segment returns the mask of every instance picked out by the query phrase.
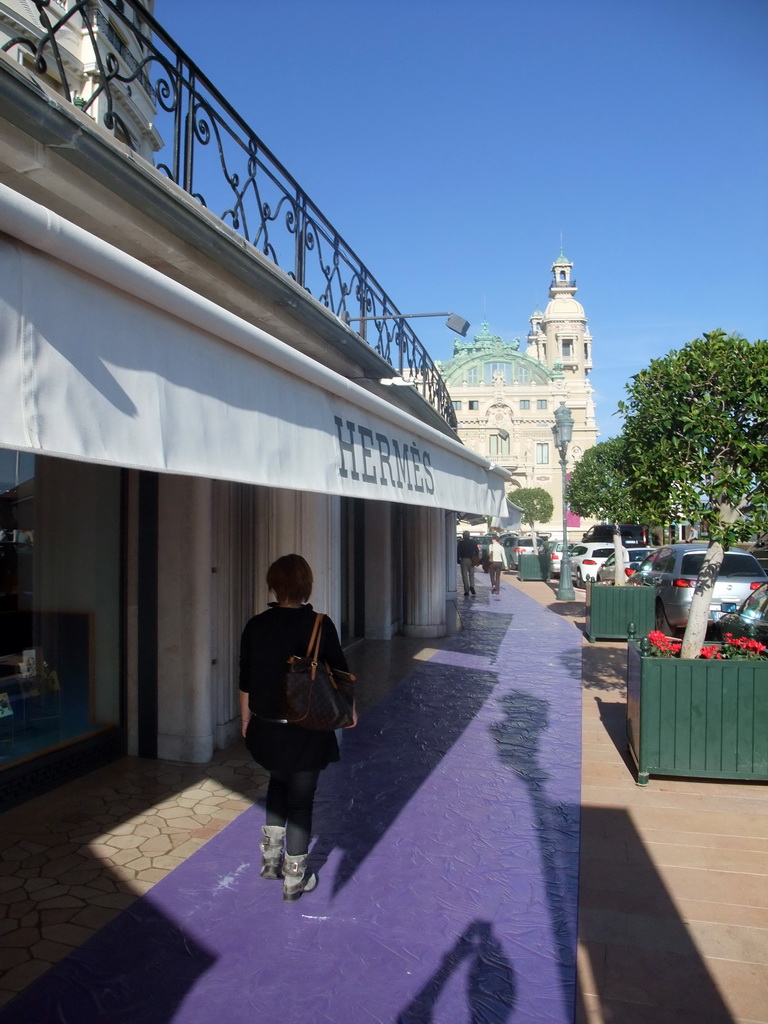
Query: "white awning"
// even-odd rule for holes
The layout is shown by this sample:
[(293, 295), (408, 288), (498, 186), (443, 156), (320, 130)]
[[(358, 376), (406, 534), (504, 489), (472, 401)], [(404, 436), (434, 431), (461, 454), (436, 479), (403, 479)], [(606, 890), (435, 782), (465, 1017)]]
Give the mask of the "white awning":
[(240, 318), (0, 184), (0, 330), (0, 446), (112, 465), (497, 515), (506, 513), (504, 470)]
[(506, 513), (502, 516), (495, 517), (490, 524), (491, 527), (505, 530), (510, 532), (519, 530), (521, 526), (523, 511), (511, 501), (507, 498), (506, 507)]

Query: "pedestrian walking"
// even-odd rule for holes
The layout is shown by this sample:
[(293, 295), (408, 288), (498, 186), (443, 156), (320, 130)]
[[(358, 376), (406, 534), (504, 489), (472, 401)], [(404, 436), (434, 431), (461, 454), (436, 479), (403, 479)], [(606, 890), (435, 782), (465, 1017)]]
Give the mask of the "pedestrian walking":
[(461, 539), (457, 545), (457, 561), (460, 567), (465, 597), (476, 594), (474, 583), (474, 567), (479, 564), (479, 557), (477, 543), (471, 539), (469, 531), (464, 531)]
[[(317, 614), (308, 602), (313, 586), (313, 572), (303, 556), (290, 554), (277, 559), (268, 569), (266, 582), (277, 601), (247, 622), (241, 637), (239, 678), (242, 733), (253, 759), (269, 772), (266, 806), (266, 823), (263, 827), (261, 878), (283, 879), (283, 900), (291, 902), (316, 888), (317, 877), (307, 869), (314, 797), (319, 775), (328, 764), (339, 760), (339, 747), (334, 731), (311, 730), (286, 722), (282, 715), (283, 680), (289, 658), (306, 653)], [(323, 618), (319, 660), (327, 662), (333, 669), (349, 671), (334, 624), (327, 616)]]
[(498, 539), (494, 538), (491, 542), (489, 548), (489, 565), (488, 569), (491, 582), (491, 592), (496, 594), (500, 593), (500, 585), (501, 573), (506, 564), (506, 555), (503, 547)]

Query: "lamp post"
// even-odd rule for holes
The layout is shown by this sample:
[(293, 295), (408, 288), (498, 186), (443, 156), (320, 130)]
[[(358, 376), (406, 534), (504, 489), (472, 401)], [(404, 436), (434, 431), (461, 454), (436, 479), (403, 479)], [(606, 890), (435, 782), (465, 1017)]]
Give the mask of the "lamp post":
[(362, 317), (351, 317), (345, 309), (340, 315), (340, 319), (346, 324), (359, 323), (363, 324), (363, 337), (364, 335), (364, 326), (367, 322), (385, 320), (403, 320), (427, 317), (447, 317), (445, 326), (461, 336), (465, 337), (470, 326), (469, 322), (456, 314), (447, 312), (414, 314), (397, 314)]
[(572, 438), (574, 422), (571, 412), (562, 401), (555, 412), (555, 424), (553, 428), (554, 443), (559, 452), (562, 477), (562, 510), (563, 532), (563, 553), (561, 562), (559, 586), (556, 594), (557, 600), (574, 601), (576, 596), (572, 585), (571, 566), (568, 548), (566, 488), (567, 484), (567, 449)]

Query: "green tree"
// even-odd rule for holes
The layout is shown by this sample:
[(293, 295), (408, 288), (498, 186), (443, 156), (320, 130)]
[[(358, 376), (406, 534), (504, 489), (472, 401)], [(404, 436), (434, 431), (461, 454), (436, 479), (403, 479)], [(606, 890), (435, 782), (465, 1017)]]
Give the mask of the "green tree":
[(629, 492), (626, 447), (624, 439), (620, 437), (602, 442), (587, 450), (574, 468), (566, 490), (566, 498), (569, 508), (578, 515), (612, 523), (615, 558), (614, 583), (620, 585), (626, 582), (622, 549), (622, 540), (619, 526), (620, 522), (637, 522), (643, 519), (643, 509)]
[(519, 488), (508, 493), (509, 500), (523, 511), (522, 519), (530, 526), (533, 543), (533, 551), (537, 551), (536, 542), (536, 523), (544, 524), (551, 520), (554, 508), (552, 497), (542, 488)]
[(628, 401), (618, 407), (625, 416), (623, 432), (632, 495), (645, 507), (656, 522), (708, 520), (709, 545), (695, 588), (681, 656), (696, 657), (705, 637), (710, 598), (725, 552), (732, 544), (766, 528), (768, 524), (768, 342), (762, 339), (751, 343), (741, 336), (716, 330), (653, 362), (627, 384)]

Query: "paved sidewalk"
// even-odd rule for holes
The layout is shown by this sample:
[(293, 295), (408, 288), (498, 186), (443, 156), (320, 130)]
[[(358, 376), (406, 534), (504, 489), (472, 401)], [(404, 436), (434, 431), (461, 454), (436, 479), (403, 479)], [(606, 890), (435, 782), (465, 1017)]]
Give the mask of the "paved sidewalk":
[[(0, 817), (0, 994), (2, 1023), (208, 1024), (213, 1021), (421, 1024), (531, 1022), (595, 1024), (768, 1024), (768, 788), (764, 785), (659, 778), (637, 788), (624, 748), (624, 645), (583, 641), (583, 603), (557, 604), (553, 587), (504, 575), (500, 598), (491, 597), (481, 574), (477, 600), (462, 601), (464, 633), (427, 644), (402, 638), (361, 644), (351, 655), (361, 678), (361, 726), (345, 736), (344, 760), (324, 773), (318, 804), (316, 862), (321, 867), (321, 889), (293, 905), (282, 905), (278, 885), (254, 877), (264, 780), (238, 745), (202, 768), (128, 758)], [(574, 983), (578, 797), (581, 802), (577, 988)], [(298, 969), (314, 990), (288, 985)]]
[[(463, 611), (465, 630), (434, 648), (420, 648), (408, 674), (361, 718), (360, 726), (344, 736), (342, 762), (324, 772), (318, 796), (313, 866), (320, 869), (321, 887), (295, 905), (282, 903), (279, 885), (258, 879), (261, 806), (246, 810), (1, 1012), (0, 1021), (206, 1024), (220, 1018), (232, 1024), (388, 1021), (394, 1024), (530, 1021), (570, 1024), (574, 1015), (575, 984), (580, 736), (580, 634), (570, 623), (551, 617), (538, 603), (507, 588), (497, 598), (484, 586)], [(545, 624), (552, 647), (540, 643)]]

